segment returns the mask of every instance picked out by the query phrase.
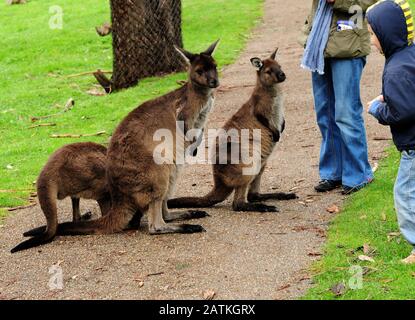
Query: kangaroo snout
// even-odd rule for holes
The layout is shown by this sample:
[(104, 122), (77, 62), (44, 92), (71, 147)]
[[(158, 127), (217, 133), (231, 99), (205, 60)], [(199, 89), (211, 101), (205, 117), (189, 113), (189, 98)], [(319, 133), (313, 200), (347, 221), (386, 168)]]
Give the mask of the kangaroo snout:
[(285, 81), (286, 79), (286, 74), (284, 72), (280, 72), (277, 74), (277, 78), (280, 83)]
[(213, 79), (209, 80), (209, 87), (212, 88), (217, 88), (219, 86), (219, 82), (218, 79)]

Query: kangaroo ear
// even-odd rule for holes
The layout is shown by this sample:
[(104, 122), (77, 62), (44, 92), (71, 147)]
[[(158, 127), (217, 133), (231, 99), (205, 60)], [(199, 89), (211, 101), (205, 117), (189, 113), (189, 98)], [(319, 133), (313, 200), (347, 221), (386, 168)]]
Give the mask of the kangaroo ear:
[(192, 54), (194, 53), (189, 52), (184, 49), (174, 46), (175, 50), (185, 59), (188, 64), (192, 63), (196, 57), (198, 55)]
[(202, 53), (210, 56), (212, 56), (216, 49), (218, 44), (220, 41), (220, 39), (218, 39), (218, 40), (214, 42), (214, 43), (210, 45), (211, 46)]
[(252, 65), (258, 70), (261, 70), (263, 66), (263, 63), (261, 59), (256, 57), (250, 60)]
[(277, 48), (272, 54), (270, 57), (272, 60), (275, 60), (276, 56), (278, 52), (279, 48)]

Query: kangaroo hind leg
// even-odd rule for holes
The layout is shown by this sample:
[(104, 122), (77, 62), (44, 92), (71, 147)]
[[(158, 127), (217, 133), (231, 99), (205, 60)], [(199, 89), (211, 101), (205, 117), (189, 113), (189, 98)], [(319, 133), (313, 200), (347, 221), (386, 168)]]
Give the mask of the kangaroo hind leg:
[(177, 211), (173, 212), (169, 210), (167, 205), (167, 201), (163, 201), (163, 218), (165, 222), (169, 222), (185, 220), (200, 219), (211, 216), (205, 211), (199, 210), (193, 210)]
[(180, 224), (166, 223), (163, 217), (163, 200), (157, 200), (150, 203), (148, 210), (148, 222), (149, 233), (152, 235), (166, 234), (177, 233), (181, 233), (185, 234), (194, 233), (204, 232), (205, 230), (202, 226), (198, 225)]
[(277, 207), (273, 206), (269, 206), (261, 203), (248, 203), (247, 200), (247, 196), (248, 186), (243, 186), (235, 189), (235, 192), (233, 204), (233, 210), (235, 211), (246, 212), (277, 212), (279, 211)]
[(273, 193), (266, 193), (264, 194), (260, 193), (260, 186), (262, 177), (265, 167), (266, 166), (263, 166), (260, 172), (255, 178), (253, 182), (251, 183), (247, 198), (249, 202), (259, 202), (271, 200), (289, 200), (296, 199), (298, 198), (296, 194), (294, 193), (279, 193), (281, 192)]

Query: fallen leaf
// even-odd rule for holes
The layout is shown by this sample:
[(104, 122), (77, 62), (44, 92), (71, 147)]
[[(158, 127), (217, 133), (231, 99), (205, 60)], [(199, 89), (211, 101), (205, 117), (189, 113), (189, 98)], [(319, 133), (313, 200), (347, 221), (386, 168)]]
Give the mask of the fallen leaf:
[(361, 219), (359, 220), (363, 220), (367, 219), (367, 215), (363, 215), (359, 217)]
[(374, 173), (378, 170), (379, 166), (379, 165), (376, 161), (376, 164), (375, 162), (372, 168), (372, 172)]
[(371, 249), (369, 245), (368, 244), (364, 244), (363, 246), (363, 250), (364, 254), (368, 255), (369, 253), (370, 255), (370, 249)]
[(112, 31), (112, 26), (109, 22), (105, 22), (104, 24), (95, 28), (97, 33), (101, 36), (105, 36), (109, 35)]
[(155, 273), (151, 273), (146, 275), (146, 277), (157, 276), (162, 275), (165, 273), (163, 272), (159, 272)]
[(58, 266), (59, 266), (65, 261), (63, 260), (59, 260), (53, 265)]
[(385, 213), (386, 212), (382, 212), (381, 217), (382, 221), (387, 221), (387, 217)]
[(287, 285), (285, 285), (277, 289), (277, 291), (282, 291), (291, 287), (290, 283), (289, 285), (288, 283)]
[(94, 96), (103, 96), (107, 95), (107, 94), (104, 89), (93, 88), (85, 92), (88, 94)]
[(415, 278), (415, 272), (414, 272), (411, 274), (413, 278), (414, 276)]
[(11, 170), (15, 168), (10, 164), (9, 163), (6, 167), (6, 169)]
[(333, 205), (329, 207), (325, 210), (327, 210), (327, 212), (332, 213), (336, 213), (336, 214), (340, 212), (340, 210), (338, 206), (333, 204)]
[(385, 283), (385, 284), (390, 283), (396, 280), (392, 279), (382, 279), (384, 280), (380, 280), (380, 282)]
[(399, 232), (391, 232), (390, 234), (389, 232), (387, 236), (388, 242), (390, 242), (394, 239), (400, 236), (402, 234)]
[(203, 298), (206, 300), (213, 300), (216, 294), (215, 291), (211, 290), (205, 290), (203, 293)]
[(140, 288), (144, 286), (144, 280), (140, 277), (136, 277), (138, 278), (134, 278), (133, 281), (138, 282), (138, 285)]
[(343, 295), (346, 291), (346, 287), (344, 283), (337, 283), (339, 284), (335, 284), (331, 289), (332, 292), (338, 297)]
[(378, 269), (370, 267), (365, 266), (364, 268), (363, 266), (363, 275), (368, 275), (374, 273), (378, 271)]
[(73, 98), (69, 98), (66, 103), (64, 108), (65, 112), (71, 110), (75, 104), (75, 102)]
[(375, 261), (374, 259), (368, 256), (364, 255), (359, 255), (358, 259), (362, 261), (370, 262), (374, 263)]
[(313, 257), (322, 256), (322, 253), (316, 252), (312, 252), (308, 253), (308, 257), (309, 256)]

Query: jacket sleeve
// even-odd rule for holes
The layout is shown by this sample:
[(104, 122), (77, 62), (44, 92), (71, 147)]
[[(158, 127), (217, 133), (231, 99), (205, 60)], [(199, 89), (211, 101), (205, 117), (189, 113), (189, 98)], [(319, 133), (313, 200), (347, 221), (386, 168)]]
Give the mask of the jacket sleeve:
[(377, 110), (377, 117), (380, 123), (384, 125), (397, 125), (415, 121), (415, 96), (414, 92), (415, 84), (415, 79), (411, 79), (407, 74), (394, 74), (392, 75), (388, 75), (384, 85), (385, 101), (386, 103), (379, 106)]
[(363, 12), (366, 12), (368, 8), (377, 2), (379, 1), (375, 0), (335, 0), (333, 7), (333, 10), (337, 11), (341, 11), (347, 13), (349, 13), (349, 11), (351, 7), (356, 5), (360, 6), (363, 10)]

